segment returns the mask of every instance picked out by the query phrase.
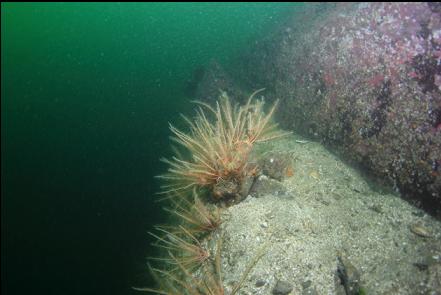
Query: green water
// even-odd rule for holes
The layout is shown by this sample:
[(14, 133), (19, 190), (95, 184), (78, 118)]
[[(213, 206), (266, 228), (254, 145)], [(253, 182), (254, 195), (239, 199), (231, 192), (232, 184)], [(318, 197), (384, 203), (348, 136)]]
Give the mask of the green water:
[(158, 159), (167, 154), (169, 148), (167, 122), (176, 121), (178, 114), (193, 109), (184, 90), (195, 69), (206, 64), (212, 57), (227, 67), (255, 41), (267, 35), (285, 19), (294, 5), (273, 3), (219, 4), (205, 3), (65, 4), (23, 4), (3, 3), (1, 13), (2, 153), (1, 157), (2, 191), (2, 290), (3, 294), (132, 294), (130, 286), (150, 281), (145, 270), (145, 258), (151, 250), (146, 232), (163, 219), (159, 204), (152, 202), (158, 188), (153, 176), (164, 171)]

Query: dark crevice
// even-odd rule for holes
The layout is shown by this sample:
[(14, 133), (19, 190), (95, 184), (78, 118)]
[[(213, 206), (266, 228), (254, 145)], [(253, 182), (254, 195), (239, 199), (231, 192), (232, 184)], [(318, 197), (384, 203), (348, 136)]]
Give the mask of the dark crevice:
[(423, 55), (419, 54), (414, 57), (412, 61), (412, 67), (414, 68), (417, 75), (416, 79), (418, 83), (422, 89), (423, 93), (430, 92), (439, 91), (437, 86), (435, 83), (435, 75), (441, 75), (441, 65), (437, 65), (437, 60), (432, 56)]
[(364, 132), (363, 137), (365, 138), (369, 138), (380, 133), (385, 124), (386, 124), (388, 109), (391, 104), (391, 88), (390, 90), (391, 82), (386, 80), (383, 84), (381, 89), (376, 99), (377, 105), (375, 109), (371, 114), (371, 121), (373, 122), (373, 126)]

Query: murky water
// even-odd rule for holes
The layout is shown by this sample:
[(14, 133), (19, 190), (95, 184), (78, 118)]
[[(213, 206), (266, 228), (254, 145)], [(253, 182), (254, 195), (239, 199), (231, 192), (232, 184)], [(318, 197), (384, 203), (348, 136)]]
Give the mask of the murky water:
[(168, 121), (175, 121), (181, 112), (189, 112), (193, 107), (186, 92), (187, 82), (198, 67), (206, 65), (211, 58), (227, 64), (241, 51), (273, 29), (285, 18), (291, 4), (134, 3), (84, 4), (22, 4), (2, 3), (2, 265), (2, 290), (9, 294), (128, 294), (134, 282), (147, 280), (145, 257), (151, 255), (150, 239), (147, 233), (151, 226), (163, 220), (161, 205), (153, 202), (158, 186), (153, 177), (164, 170), (158, 159), (168, 154)]

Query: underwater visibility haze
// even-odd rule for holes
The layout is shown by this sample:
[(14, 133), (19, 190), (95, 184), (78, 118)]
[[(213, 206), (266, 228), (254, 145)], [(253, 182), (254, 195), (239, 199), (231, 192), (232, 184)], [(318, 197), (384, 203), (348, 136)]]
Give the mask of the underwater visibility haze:
[(1, 121), (1, 211), (1, 287), (3, 294), (221, 294), (441, 294), (441, 4), (434, 2), (362, 2), (348, 3), (2, 3), (1, 18)]
[(226, 62), (282, 21), (291, 4), (173, 3), (50, 3), (44, 4), (2, 3), (2, 66), (2, 290), (9, 294), (131, 294), (131, 286), (148, 275), (145, 259), (151, 250), (148, 229), (164, 220), (161, 204), (155, 203), (155, 192), (159, 190), (154, 177), (165, 170), (158, 160), (169, 153), (168, 122), (178, 122), (179, 113), (189, 113), (193, 107), (186, 92), (187, 84), (196, 69), (207, 64), (211, 59)]

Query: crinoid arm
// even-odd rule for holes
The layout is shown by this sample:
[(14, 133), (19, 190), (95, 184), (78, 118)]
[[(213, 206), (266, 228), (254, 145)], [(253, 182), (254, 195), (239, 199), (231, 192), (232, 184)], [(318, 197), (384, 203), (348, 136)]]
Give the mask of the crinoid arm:
[(169, 167), (168, 172), (158, 177), (166, 182), (162, 187), (162, 195), (170, 195), (174, 192), (187, 191), (196, 188), (207, 188), (211, 191), (220, 180), (240, 183), (245, 176), (248, 158), (255, 143), (273, 140), (285, 136), (291, 133), (279, 130), (277, 125), (272, 120), (278, 101), (265, 113), (263, 100), (253, 98), (264, 89), (260, 89), (251, 94), (245, 105), (232, 104), (227, 94), (224, 92), (214, 106), (197, 101), (198, 107), (196, 113), (196, 117), (192, 120), (184, 116), (183, 117), (189, 128), (188, 132), (182, 131), (170, 124), (170, 129), (173, 134), (172, 139), (185, 153), (178, 153), (170, 159), (163, 160)]

